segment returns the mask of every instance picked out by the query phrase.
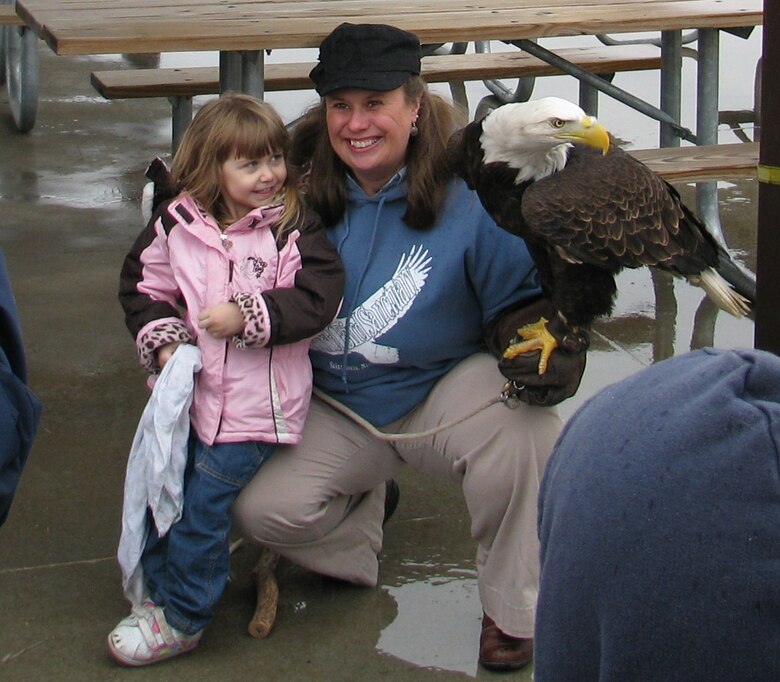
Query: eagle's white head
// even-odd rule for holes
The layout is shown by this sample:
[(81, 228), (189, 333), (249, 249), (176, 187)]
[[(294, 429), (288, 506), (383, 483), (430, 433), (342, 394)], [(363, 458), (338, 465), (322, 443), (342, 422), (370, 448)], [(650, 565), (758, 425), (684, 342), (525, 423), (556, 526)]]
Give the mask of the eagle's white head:
[(566, 100), (554, 96), (526, 102), (505, 104), (490, 112), (483, 121), (483, 129), (480, 141), (483, 150), (485, 163), (501, 161), (518, 170), (517, 183), (540, 179), (560, 170), (565, 166), (568, 148), (574, 143), (582, 143), (600, 149), (605, 154), (609, 147), (609, 135), (594, 117), (589, 116), (578, 106)]

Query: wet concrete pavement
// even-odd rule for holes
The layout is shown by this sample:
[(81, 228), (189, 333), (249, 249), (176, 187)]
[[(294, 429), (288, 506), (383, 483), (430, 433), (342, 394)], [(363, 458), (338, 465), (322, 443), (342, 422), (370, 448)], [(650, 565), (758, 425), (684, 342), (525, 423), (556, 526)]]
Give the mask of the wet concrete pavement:
[[(457, 489), (406, 470), (401, 474), (402, 502), (387, 530), (381, 561), (380, 588), (364, 589), (326, 580), (285, 563), (278, 571), (281, 593), (277, 626), (266, 641), (254, 640), (245, 633), (255, 603), (249, 573), (257, 553), (248, 547), (235, 553), (232, 582), (197, 652), (146, 670), (129, 671), (116, 666), (106, 655), (105, 636), (127, 609), (114, 556), (118, 539), (123, 477), (128, 449), (147, 395), (116, 297), (118, 269), (140, 227), (139, 199), (146, 162), (169, 149), (169, 107), (166, 101), (103, 102), (89, 87), (89, 71), (119, 65), (120, 55), (102, 60), (59, 58), (42, 46), (38, 121), (29, 135), (15, 132), (3, 93), (0, 98), (0, 237), (20, 310), (30, 366), (30, 384), (46, 406), (42, 424), (8, 520), (0, 530), (0, 679), (9, 681), (154, 679), (381, 680), (493, 679), (499, 676), (476, 668), (480, 615), (467, 517)], [(622, 275), (616, 319), (599, 324), (581, 392), (561, 407), (565, 417), (597, 389), (669, 354), (685, 352), (692, 345), (753, 346), (752, 323), (696, 311), (704, 295), (684, 284), (652, 279), (646, 270)], [(747, 181), (721, 188), (722, 214), (729, 243), (747, 266), (755, 265), (755, 182)], [(518, 682), (531, 679), (529, 670), (511, 677)]]

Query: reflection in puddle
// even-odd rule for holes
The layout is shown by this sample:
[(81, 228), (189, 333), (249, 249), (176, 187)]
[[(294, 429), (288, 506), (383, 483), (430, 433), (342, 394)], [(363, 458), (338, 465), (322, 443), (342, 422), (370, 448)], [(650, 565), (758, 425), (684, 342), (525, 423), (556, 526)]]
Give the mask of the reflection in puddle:
[(83, 104), (99, 104), (110, 105), (110, 101), (98, 95), (93, 96), (77, 95), (72, 96), (62, 96), (45, 98), (41, 98), (39, 102), (51, 102), (61, 104), (70, 104), (74, 103)]
[[(6, 201), (31, 202), (75, 208), (98, 208), (112, 206), (135, 199), (124, 192), (123, 188), (114, 183), (107, 182), (106, 178), (116, 177), (116, 169), (106, 167), (88, 171), (72, 171), (67, 173), (42, 171), (35, 173), (26, 173), (27, 177), (5, 178), (0, 186), (0, 198)], [(138, 196), (143, 187), (132, 188)]]
[(477, 671), (477, 647), (481, 624), (481, 608), (475, 572), (458, 570), (458, 577), (437, 576), (397, 586), (384, 588), (397, 603), (398, 614), (394, 621), (381, 632), (376, 648), (381, 652), (422, 667), (465, 673), (475, 678)]

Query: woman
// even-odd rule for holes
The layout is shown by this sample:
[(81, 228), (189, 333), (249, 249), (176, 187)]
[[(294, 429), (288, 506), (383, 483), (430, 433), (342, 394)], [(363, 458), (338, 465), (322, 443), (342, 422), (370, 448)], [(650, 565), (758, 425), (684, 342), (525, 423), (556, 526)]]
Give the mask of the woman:
[[(538, 572), (536, 513), (538, 485), (561, 422), (553, 409), (522, 404), (514, 410), (499, 402), (481, 409), (505, 384), (494, 357), (484, 352), (484, 341), (499, 354), (521, 323), (537, 320), (548, 307), (541, 298), (534, 267), (522, 241), (500, 230), (486, 215), (476, 196), (446, 170), (446, 143), (459, 121), (452, 106), (428, 92), (420, 74), (420, 44), (415, 36), (390, 26), (341, 24), (322, 42), (318, 64), (310, 75), (322, 100), (295, 130), (290, 161), (308, 165), (307, 193), (340, 253), (346, 272), (345, 300), (339, 316), (311, 345), (316, 387), (385, 432), (409, 434), (456, 422), (451, 427), (420, 439), (388, 441), (371, 432), (320, 398), (313, 400), (301, 443), (272, 459), (239, 496), (233, 511), (246, 536), (300, 565), (323, 574), (365, 585), (376, 585), (387, 481), (404, 462), (462, 485), (478, 547), (477, 562), (480, 595), (484, 610), (479, 662), (493, 669), (519, 669), (531, 659)], [(584, 367), (584, 344), (575, 344), (572, 353), (556, 353), (556, 364), (540, 379), (536, 371), (537, 353), (501, 368), (517, 382), (519, 398), (529, 404), (551, 405), (575, 393)]]

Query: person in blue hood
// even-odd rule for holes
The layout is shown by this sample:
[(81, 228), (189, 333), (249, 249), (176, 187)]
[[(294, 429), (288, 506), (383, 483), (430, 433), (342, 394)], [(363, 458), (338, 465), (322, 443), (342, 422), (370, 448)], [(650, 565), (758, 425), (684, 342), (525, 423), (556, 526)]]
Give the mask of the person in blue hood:
[(780, 676), (780, 358), (766, 351), (705, 348), (664, 360), (602, 390), (583, 405), (568, 422), (549, 461), (540, 493), (541, 582), (537, 615), (534, 679), (538, 682), (776, 682)]
[[(319, 62), (310, 74), (321, 100), (296, 127), (290, 159), (308, 171), (305, 180), (308, 199), (321, 216), (347, 272), (343, 306), (336, 320), (314, 340), (311, 349), (316, 392), (300, 444), (275, 457), (239, 496), (233, 512), (246, 537), (313, 571), (362, 585), (376, 585), (383, 523), (394, 508), (391, 480), (403, 462), (462, 486), (477, 550), (479, 592), (484, 611), (479, 660), (488, 669), (517, 669), (531, 661), (538, 576), (536, 509), (539, 483), (561, 423), (554, 405), (575, 393), (584, 370), (587, 340), (561, 325), (556, 330), (568, 349), (555, 354), (550, 369), (539, 377), (536, 352), (509, 362), (496, 363), (520, 324), (555, 315), (541, 295), (537, 273), (523, 241), (499, 229), (484, 211), (477, 196), (447, 168), (447, 142), (462, 122), (454, 106), (429, 92), (420, 75), (421, 46), (415, 35), (387, 25), (340, 24), (320, 45)], [(505, 387), (512, 396), (515, 410), (498, 399)]]
[(6, 521), (18, 485), (38, 428), (43, 406), (27, 384), (27, 363), (18, 313), (3, 253), (0, 249), (0, 527)]

